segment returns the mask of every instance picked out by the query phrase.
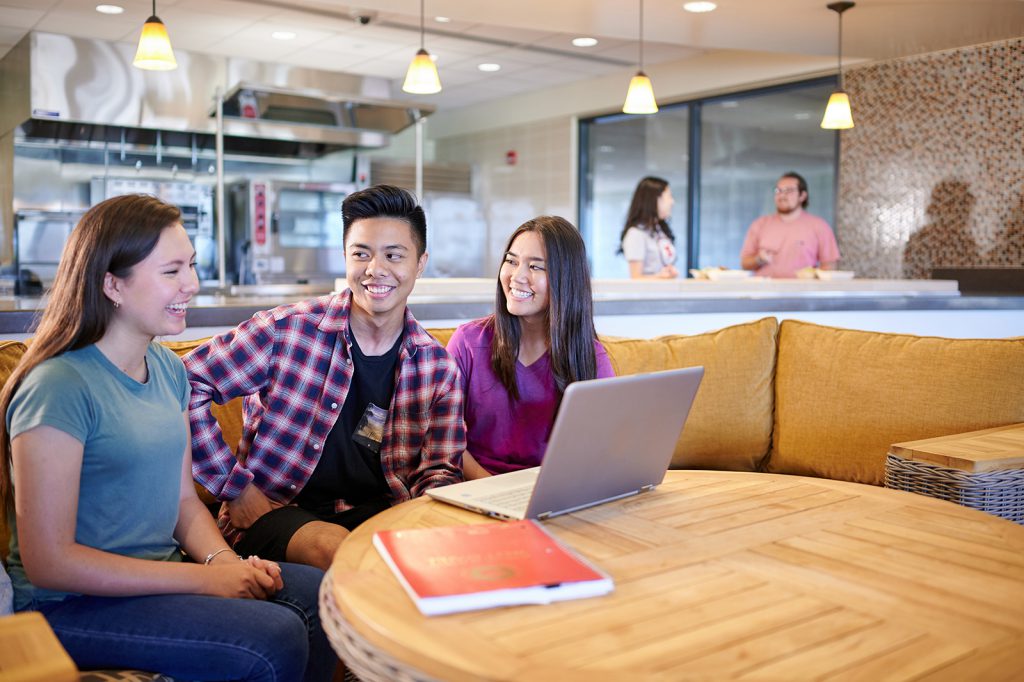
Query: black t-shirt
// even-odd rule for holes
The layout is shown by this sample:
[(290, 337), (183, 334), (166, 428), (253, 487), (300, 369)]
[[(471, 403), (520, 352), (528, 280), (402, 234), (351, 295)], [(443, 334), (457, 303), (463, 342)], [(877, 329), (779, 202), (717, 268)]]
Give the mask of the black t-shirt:
[(325, 442), (322, 454), (310, 479), (295, 500), (299, 506), (319, 514), (328, 515), (334, 513), (333, 502), (340, 498), (355, 506), (384, 500), (391, 495), (385, 480), (379, 454), (382, 429), (387, 418), (396, 382), (396, 368), (404, 333), (384, 355), (368, 356), (362, 353), (353, 335), (352, 342), (353, 374), (351, 385), (340, 414)]

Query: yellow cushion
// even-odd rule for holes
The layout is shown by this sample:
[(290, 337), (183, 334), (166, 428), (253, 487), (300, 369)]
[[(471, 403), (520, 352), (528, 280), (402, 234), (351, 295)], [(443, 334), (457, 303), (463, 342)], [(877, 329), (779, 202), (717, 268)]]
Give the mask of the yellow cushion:
[[(0, 387), (4, 386), (26, 350), (26, 345), (18, 341), (1, 341), (0, 346)], [(7, 514), (5, 510), (0, 509), (0, 562), (6, 561), (9, 548), (10, 532), (7, 522)]]
[(776, 412), (773, 449), (767, 464), (770, 472), (808, 475), (873, 484), (883, 483), (885, 455), (892, 443), (952, 434), (1024, 421), (1024, 339), (952, 339), (848, 330), (789, 320), (781, 324), (776, 382)]
[(21, 359), (26, 349), (26, 345), (19, 341), (2, 341), (0, 344), (0, 386), (3, 386)]
[(621, 375), (700, 365), (705, 367), (705, 376), (673, 457), (672, 468), (706, 468), (747, 471), (758, 470), (770, 447), (774, 392), (773, 381), (778, 323), (775, 318), (769, 317), (753, 322), (728, 327), (718, 331), (689, 336), (675, 335), (646, 340), (601, 338), (616, 374)]
[(442, 346), (447, 346), (447, 344), (454, 332), (456, 328), (435, 328), (433, 329), (426, 329), (427, 332), (440, 342)]

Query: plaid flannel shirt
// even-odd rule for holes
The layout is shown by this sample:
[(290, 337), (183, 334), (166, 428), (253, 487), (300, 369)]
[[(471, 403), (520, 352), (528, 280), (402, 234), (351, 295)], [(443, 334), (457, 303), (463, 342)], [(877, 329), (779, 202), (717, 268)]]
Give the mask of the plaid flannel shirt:
[[(192, 388), (190, 411), (194, 478), (220, 500), (234, 500), (251, 481), (272, 500), (288, 504), (302, 490), (318, 463), (326, 438), (339, 416), (353, 377), (350, 321), (351, 291), (261, 311), (233, 330), (209, 340), (184, 357)], [(427, 488), (462, 481), (461, 459), (465, 446), (463, 396), (455, 363), (406, 308), (404, 338), (399, 354), (397, 381), (382, 440), (381, 463), (393, 504), (421, 495)], [(243, 433), (236, 458), (225, 443), (219, 426), (210, 411), (210, 402), (222, 403), (243, 395)], [(335, 501), (336, 512), (352, 508), (344, 499)]]

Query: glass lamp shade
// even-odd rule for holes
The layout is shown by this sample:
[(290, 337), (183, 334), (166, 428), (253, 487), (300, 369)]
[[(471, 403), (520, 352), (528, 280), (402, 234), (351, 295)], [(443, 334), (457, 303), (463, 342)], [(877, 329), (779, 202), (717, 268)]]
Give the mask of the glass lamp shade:
[(413, 58), (406, 75), (402, 90), (409, 93), (420, 94), (432, 94), (440, 92), (442, 88), (436, 66), (428, 53), (425, 49), (420, 49)]
[(652, 114), (657, 112), (658, 108), (650, 79), (641, 70), (631, 79), (622, 111), (628, 114)]
[(177, 64), (165, 25), (156, 15), (149, 17), (143, 27), (140, 37), (137, 52), (133, 61), (135, 67), (146, 70), (172, 70), (177, 68)]
[(842, 91), (836, 91), (831, 94), (820, 127), (824, 129), (849, 129), (854, 127), (848, 94)]

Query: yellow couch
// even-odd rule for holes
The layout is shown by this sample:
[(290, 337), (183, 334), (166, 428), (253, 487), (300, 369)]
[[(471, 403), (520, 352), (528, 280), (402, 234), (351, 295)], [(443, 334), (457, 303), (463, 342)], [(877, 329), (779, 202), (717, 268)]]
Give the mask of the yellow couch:
[[(673, 457), (673, 468), (706, 468), (808, 475), (879, 485), (883, 482), (885, 457), (890, 444), (1024, 421), (1024, 339), (952, 339), (848, 330), (770, 317), (704, 334), (663, 336), (653, 339), (602, 338), (617, 375), (697, 365), (705, 366), (705, 378)], [(240, 400), (214, 408), (229, 443), (236, 444), (241, 434)], [(199, 341), (166, 344), (181, 355), (194, 348)], [(439, 342), (446, 343), (454, 329), (430, 329)]]
[[(653, 339), (602, 338), (617, 375), (697, 365), (705, 366), (705, 377), (671, 463), (674, 468), (706, 468), (808, 475), (879, 485), (883, 482), (885, 456), (892, 443), (1024, 422), (1024, 339), (952, 339), (848, 330), (770, 317), (704, 334), (665, 336)], [(229, 444), (237, 444), (241, 433), (241, 400), (213, 408)], [(19, 341), (0, 343), (0, 385), (5, 380), (25, 349)], [(187, 353), (201, 341), (165, 343), (179, 354)], [(428, 330), (444, 344), (453, 329)], [(7, 554), (6, 532), (0, 528), (0, 556)]]

